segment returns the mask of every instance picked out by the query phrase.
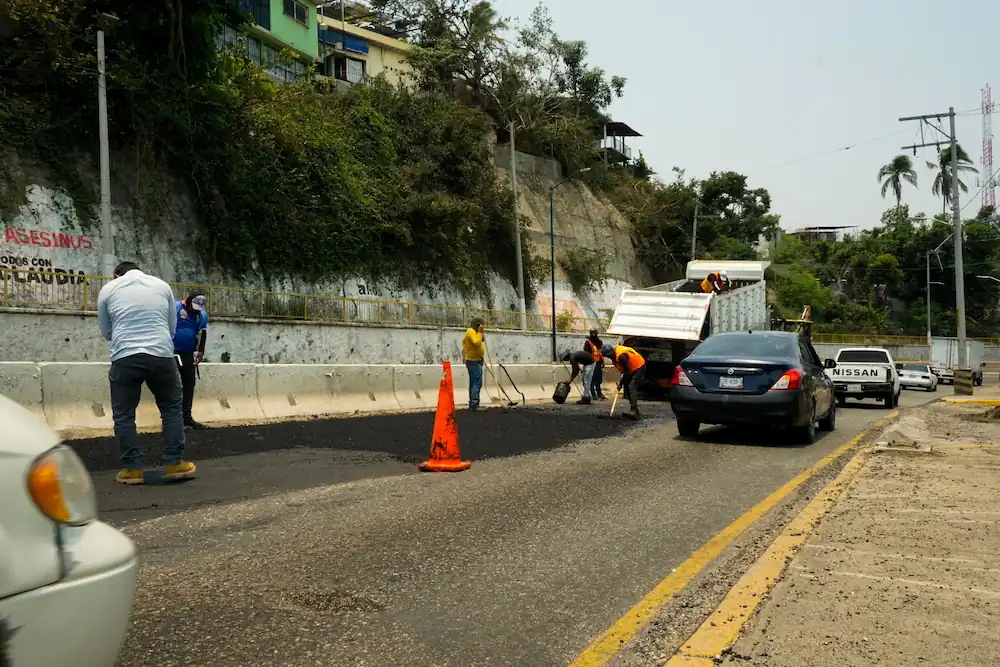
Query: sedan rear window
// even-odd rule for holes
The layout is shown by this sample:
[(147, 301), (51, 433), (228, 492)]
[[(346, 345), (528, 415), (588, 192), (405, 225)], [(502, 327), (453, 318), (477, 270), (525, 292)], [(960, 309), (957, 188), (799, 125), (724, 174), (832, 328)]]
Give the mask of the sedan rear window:
[(910, 371), (926, 373), (929, 372), (928, 366), (924, 364), (904, 364), (901, 369), (905, 371)]
[(797, 341), (793, 337), (762, 334), (712, 335), (696, 348), (695, 354), (710, 356), (723, 356), (774, 359), (786, 359), (798, 357)]
[(838, 354), (837, 363), (869, 363), (878, 364), (889, 363), (889, 359), (888, 355), (885, 351), (877, 350), (843, 350)]

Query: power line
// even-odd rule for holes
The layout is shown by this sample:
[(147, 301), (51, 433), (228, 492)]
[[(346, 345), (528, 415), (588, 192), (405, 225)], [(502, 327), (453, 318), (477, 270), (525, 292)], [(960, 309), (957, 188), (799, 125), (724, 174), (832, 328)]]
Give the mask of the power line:
[(908, 132), (908, 130), (897, 130), (897, 131), (884, 135), (860, 141), (843, 147), (825, 151), (789, 160), (764, 167), (750, 170), (746, 173), (748, 175), (803, 162), (847, 151), (865, 145), (888, 139)]

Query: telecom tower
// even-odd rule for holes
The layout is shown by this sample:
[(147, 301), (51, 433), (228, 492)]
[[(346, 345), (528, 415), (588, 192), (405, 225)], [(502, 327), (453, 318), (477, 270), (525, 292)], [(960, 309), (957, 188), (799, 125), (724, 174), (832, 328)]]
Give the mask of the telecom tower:
[(993, 169), (993, 149), (992, 116), (995, 107), (991, 95), (991, 89), (988, 82), (982, 92), (982, 104), (981, 108), (982, 118), (982, 135), (983, 139), (982, 156), (983, 177), (987, 179), (982, 191), (982, 205), (996, 207), (996, 201), (995, 191), (996, 181)]

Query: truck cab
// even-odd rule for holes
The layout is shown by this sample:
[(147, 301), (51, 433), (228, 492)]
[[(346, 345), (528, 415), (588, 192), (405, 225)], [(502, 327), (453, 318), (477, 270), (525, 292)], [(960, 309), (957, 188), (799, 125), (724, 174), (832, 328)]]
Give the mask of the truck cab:
[[(763, 274), (770, 263), (759, 261), (727, 261), (704, 260), (688, 262), (684, 279), (642, 289), (623, 290), (607, 332), (622, 338), (625, 345), (636, 349), (647, 362), (644, 390), (662, 393), (669, 390), (675, 366), (690, 354), (700, 342), (712, 334), (731, 331), (768, 330), (770, 321), (766, 304), (766, 286)], [(720, 293), (703, 293), (699, 285), (711, 272), (725, 272), (729, 279), (729, 288)]]

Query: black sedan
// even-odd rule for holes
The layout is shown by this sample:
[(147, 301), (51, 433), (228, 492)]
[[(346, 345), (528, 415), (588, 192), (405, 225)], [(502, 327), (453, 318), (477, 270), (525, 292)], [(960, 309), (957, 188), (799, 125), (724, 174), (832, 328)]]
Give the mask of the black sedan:
[(824, 365), (809, 341), (792, 332), (724, 332), (710, 336), (695, 349), (691, 355), (675, 367), (670, 398), (680, 434), (686, 437), (696, 437), (701, 424), (737, 425), (754, 424), (792, 429), (798, 442), (810, 444), (815, 440), (817, 423), (821, 429), (831, 431), (835, 428), (836, 406), (833, 383), (824, 373)]

